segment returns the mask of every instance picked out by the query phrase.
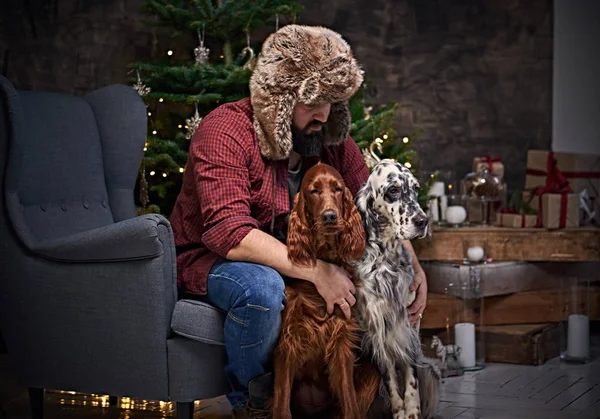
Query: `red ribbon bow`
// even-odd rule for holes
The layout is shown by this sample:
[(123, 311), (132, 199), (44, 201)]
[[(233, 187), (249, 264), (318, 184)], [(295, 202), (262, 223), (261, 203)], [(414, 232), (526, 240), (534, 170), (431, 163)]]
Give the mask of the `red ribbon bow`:
[(556, 160), (553, 152), (549, 152), (547, 162), (547, 172), (545, 186), (536, 189), (534, 195), (539, 197), (539, 205), (538, 217), (536, 227), (542, 227), (542, 195), (547, 193), (550, 194), (561, 194), (561, 199), (559, 228), (564, 228), (566, 224), (567, 200), (567, 194), (573, 193), (566, 176), (558, 169)]

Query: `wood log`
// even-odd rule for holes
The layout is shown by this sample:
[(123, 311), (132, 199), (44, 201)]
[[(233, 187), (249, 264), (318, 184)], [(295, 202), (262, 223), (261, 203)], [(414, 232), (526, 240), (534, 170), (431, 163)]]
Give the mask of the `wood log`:
[[(563, 321), (564, 294), (561, 289), (550, 289), (552, 290), (532, 291), (519, 293), (503, 296), (485, 297), (483, 305), (483, 325), (501, 325), (532, 324), (558, 322)], [(459, 298), (429, 292), (427, 305), (421, 321), (421, 329), (443, 329), (448, 324), (452, 325), (454, 322), (452, 313), (456, 313), (463, 309), (463, 301)], [(590, 308), (590, 320), (600, 320), (600, 289), (596, 287), (591, 287), (589, 296)], [(469, 313), (477, 323), (480, 318), (479, 313), (475, 312)], [(578, 309), (582, 309), (581, 305)]]
[(476, 227), (450, 228), (434, 227), (432, 237), (426, 239), (414, 241), (413, 246), (420, 261), (431, 260), (455, 262), (463, 260), (465, 255), (465, 243), (481, 242), (485, 247), (487, 256), (496, 261), (600, 261), (600, 228), (594, 227), (585, 227), (568, 229), (552, 230), (537, 228)]

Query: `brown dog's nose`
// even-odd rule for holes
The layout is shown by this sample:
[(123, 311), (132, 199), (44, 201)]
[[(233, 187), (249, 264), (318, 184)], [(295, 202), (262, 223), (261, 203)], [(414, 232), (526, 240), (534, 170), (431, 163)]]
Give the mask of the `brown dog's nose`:
[(334, 223), (335, 223), (337, 219), (337, 215), (336, 211), (332, 210), (328, 210), (324, 212), (323, 212), (321, 217), (323, 222), (327, 224)]

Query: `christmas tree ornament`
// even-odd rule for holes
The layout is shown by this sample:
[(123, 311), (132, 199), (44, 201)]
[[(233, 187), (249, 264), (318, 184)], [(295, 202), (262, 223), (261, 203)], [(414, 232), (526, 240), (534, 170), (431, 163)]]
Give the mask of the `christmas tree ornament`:
[(133, 85), (133, 89), (137, 91), (140, 96), (145, 96), (151, 92), (151, 89), (143, 84), (140, 75), (139, 70), (136, 70), (137, 76), (137, 80), (136, 84)]
[(243, 66), (243, 68), (253, 70), (256, 63), (256, 59), (255, 54), (253, 50), (250, 45), (250, 38), (249, 33), (246, 33), (247, 39), (247, 46), (242, 50), (242, 54), (243, 56), (248, 55), (248, 58), (246, 62)]
[(202, 35), (198, 29), (199, 46), (194, 49), (195, 62), (199, 65), (207, 65), (209, 57), (210, 49), (204, 45), (204, 27), (203, 25)]
[(199, 114), (198, 109), (198, 105), (196, 101), (195, 108), (195, 114), (190, 118), (186, 119), (186, 124), (187, 132), (185, 136), (186, 139), (191, 140), (200, 123), (202, 119)]
[(383, 154), (383, 147), (382, 149), (383, 140), (378, 137), (371, 143), (368, 149), (364, 148), (362, 151), (363, 157), (367, 166), (370, 170), (382, 159), (376, 154), (374, 149), (377, 148), (377, 151), (381, 154)]

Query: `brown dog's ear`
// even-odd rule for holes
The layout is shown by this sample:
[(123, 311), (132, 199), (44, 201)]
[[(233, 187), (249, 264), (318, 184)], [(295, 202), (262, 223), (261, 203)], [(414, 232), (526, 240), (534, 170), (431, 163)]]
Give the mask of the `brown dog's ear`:
[(342, 259), (346, 261), (355, 260), (361, 258), (365, 250), (366, 242), (366, 238), (361, 217), (353, 200), (352, 194), (348, 188), (345, 188), (343, 202), (344, 220), (346, 224), (340, 238), (340, 255)]
[(302, 192), (298, 192), (294, 199), (294, 207), (289, 219), (287, 241), (288, 253), (288, 257), (291, 262), (295, 264), (307, 266), (312, 266), (316, 264), (316, 254), (314, 248), (311, 244), (309, 227), (307, 222), (306, 213), (306, 205)]

